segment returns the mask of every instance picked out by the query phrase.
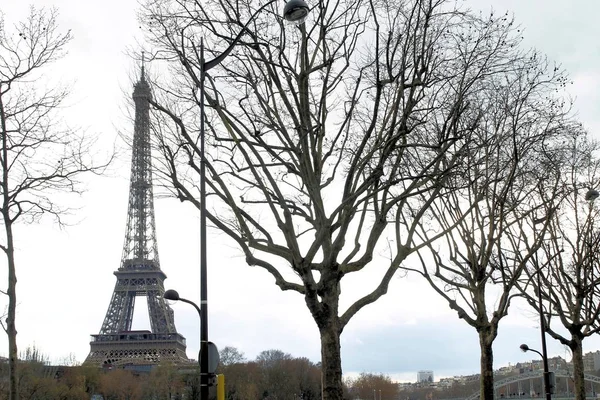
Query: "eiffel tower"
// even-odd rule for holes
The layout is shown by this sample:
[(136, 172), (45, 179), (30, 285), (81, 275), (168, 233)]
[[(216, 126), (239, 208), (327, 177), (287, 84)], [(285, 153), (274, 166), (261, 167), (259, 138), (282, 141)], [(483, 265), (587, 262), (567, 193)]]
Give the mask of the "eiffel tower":
[[(115, 273), (117, 280), (111, 301), (99, 334), (91, 335), (90, 352), (84, 363), (107, 367), (130, 365), (155, 365), (162, 362), (170, 362), (176, 364), (189, 363), (186, 353), (185, 338), (176, 331), (173, 311), (163, 298), (165, 274), (160, 269), (157, 247), (153, 198), (150, 136), (149, 121), (149, 101), (152, 95), (142, 65), (140, 79), (134, 87), (133, 98), (135, 105), (135, 118), (127, 225), (121, 264)], [(136, 296), (146, 296), (151, 330), (131, 330)]]

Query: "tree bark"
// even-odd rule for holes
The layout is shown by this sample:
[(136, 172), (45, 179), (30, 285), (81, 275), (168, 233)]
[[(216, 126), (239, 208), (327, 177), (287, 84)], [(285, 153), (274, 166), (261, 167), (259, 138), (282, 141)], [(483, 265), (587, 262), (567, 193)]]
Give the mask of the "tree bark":
[(8, 351), (9, 367), (9, 400), (19, 400), (17, 373), (18, 350), (16, 338), (17, 334), (16, 325), (16, 285), (17, 281), (14, 254), (14, 242), (10, 212), (11, 200), (9, 196), (10, 191), (9, 182), (8, 147), (8, 137), (4, 104), (0, 95), (0, 132), (2, 132), (2, 158), (1, 162), (2, 174), (2, 216), (5, 229), (6, 239), (6, 246), (1, 246), (7, 257), (8, 269), (8, 285), (7, 289), (8, 303), (8, 309), (6, 321), (6, 332), (8, 337), (9, 347)]
[(482, 328), (478, 330), (480, 346), (480, 368), (481, 372), (480, 387), (480, 400), (494, 400), (494, 387), (493, 364), (493, 353), (492, 346), (493, 340), (490, 340), (491, 333), (490, 332), (490, 328)]
[(9, 279), (7, 292), (9, 300), (8, 309), (8, 313), (6, 321), (9, 346), (9, 385), (10, 391), (9, 400), (19, 400), (17, 374), (18, 357), (17, 340), (17, 333), (15, 319), (16, 321), (16, 285), (17, 281), (14, 257), (14, 248), (12, 234), (12, 224), (8, 223), (5, 226), (7, 237), (7, 247), (6, 251), (8, 262), (8, 275)]
[(569, 346), (572, 353), (574, 388), (575, 400), (585, 400), (586, 398), (584, 371), (583, 353), (582, 346), (582, 339), (576, 335), (572, 335), (572, 337)]
[(323, 400), (339, 400), (343, 399), (342, 371), (341, 364), (341, 350), (340, 339), (341, 333), (336, 324), (331, 322), (320, 328), (321, 344), (322, 372)]

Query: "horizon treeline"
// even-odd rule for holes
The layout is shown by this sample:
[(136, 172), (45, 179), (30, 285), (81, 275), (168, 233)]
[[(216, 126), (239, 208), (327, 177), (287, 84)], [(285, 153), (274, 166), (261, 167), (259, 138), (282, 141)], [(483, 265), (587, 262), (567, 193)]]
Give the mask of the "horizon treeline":
[[(78, 365), (73, 355), (61, 359), (62, 365), (51, 365), (51, 359), (35, 346), (30, 346), (19, 354), (19, 391), (22, 400), (48, 400), (52, 399), (77, 400), (87, 400), (94, 395), (101, 395), (105, 400), (180, 399), (199, 399), (199, 369), (197, 365), (186, 367), (165, 364), (156, 366), (146, 373), (119, 367), (104, 368), (88, 365)], [(244, 353), (233, 347), (227, 346), (220, 350), (220, 362), (216, 373), (225, 375), (226, 400), (265, 399), (291, 399), (316, 400), (322, 397), (322, 379), (320, 363), (315, 363), (304, 357), (296, 357), (277, 349), (263, 350), (254, 360), (247, 360)], [(344, 379), (344, 398), (349, 399), (371, 398), (376, 393), (377, 400), (398, 399), (399, 385), (386, 375), (362, 372), (358, 377)], [(8, 399), (8, 382), (0, 379), (0, 400)], [(8, 363), (0, 363), (0, 369), (3, 375), (7, 374)]]

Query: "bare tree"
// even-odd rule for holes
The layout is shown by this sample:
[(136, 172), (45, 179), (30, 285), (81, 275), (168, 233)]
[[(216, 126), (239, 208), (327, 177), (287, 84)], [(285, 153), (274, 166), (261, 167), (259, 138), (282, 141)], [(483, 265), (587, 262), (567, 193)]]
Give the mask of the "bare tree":
[(572, 354), (575, 399), (580, 400), (586, 399), (582, 342), (585, 338), (600, 332), (600, 233), (598, 229), (600, 218), (600, 210), (596, 201), (598, 194), (596, 189), (600, 176), (600, 161), (597, 157), (599, 148), (598, 143), (588, 138), (580, 127), (574, 126), (571, 131), (571, 140), (566, 141), (561, 152), (556, 155), (562, 158), (561, 190), (564, 194), (547, 214), (548, 227), (545, 232), (535, 232), (543, 241), (543, 245), (535, 256), (529, 260), (526, 277), (520, 285), (524, 296), (534, 309), (541, 308), (540, 313), (544, 318), (544, 329), (550, 336), (569, 348)]
[(351, 378), (347, 379), (346, 383), (350, 394), (349, 399), (365, 399), (365, 400), (373, 398), (374, 400), (389, 399), (399, 399), (399, 387), (398, 383), (393, 381), (390, 377), (382, 374), (362, 373), (359, 376), (353, 379)]
[[(516, 51), (503, 59), (511, 61), (502, 66), (498, 59), (498, 70), (464, 96), (469, 108), (464, 112), (472, 116), (470, 143), (466, 145), (462, 165), (456, 168), (454, 179), (446, 181), (450, 188), (446, 195), (433, 203), (429, 214), (418, 223), (418, 243), (426, 242), (428, 251), (419, 253), (420, 267), (404, 267), (423, 277), (458, 316), (478, 332), (480, 346), (480, 395), (482, 399), (492, 399), (494, 395), (493, 345), (501, 319), (507, 315), (511, 300), (517, 294), (516, 285), (528, 263), (542, 243), (539, 235), (531, 235), (534, 230), (547, 228), (546, 213), (562, 194), (560, 183), (560, 163), (556, 150), (561, 149), (571, 130), (570, 107), (559, 95), (567, 80), (562, 71), (549, 63), (535, 51)], [(496, 19), (496, 39), (516, 48), (520, 43), (515, 31), (502, 29), (502, 24), (513, 24), (505, 14)], [(480, 45), (480, 38), (474, 34), (459, 45), (465, 48), (463, 62), (467, 63)], [(429, 239), (444, 232), (442, 240), (435, 242)], [(540, 227), (533, 226), (541, 219)]]
[[(520, 55), (509, 19), (476, 15), (456, 9), (453, 1), (437, 0), (386, 1), (374, 0), (344, 0), (337, 2), (315, 1), (307, 22), (291, 27), (273, 21), (278, 12), (272, 3), (246, 28), (240, 44), (207, 78), (205, 96), (208, 151), (206, 163), (210, 223), (234, 240), (250, 265), (267, 270), (281, 289), (301, 293), (320, 331), (325, 400), (343, 397), (340, 339), (344, 327), (359, 310), (381, 298), (404, 260), (444, 233), (444, 229), (431, 236), (416, 236), (416, 228), (438, 198), (456, 190), (451, 183), (462, 170), (463, 160), (476, 145), (471, 137), (480, 123), (475, 94), (501, 80)], [(239, 33), (258, 6), (252, 1), (221, 2), (217, 1), (154, 0), (148, 3), (140, 15), (156, 58), (156, 69), (165, 68), (154, 83), (157, 146), (162, 154), (162, 164), (158, 167), (176, 197), (199, 208), (197, 179), (200, 169), (199, 124), (199, 41), (204, 38), (205, 48), (218, 54)], [(370, 264), (376, 258), (387, 267), (377, 284), (343, 311), (339, 305), (343, 277), (356, 273), (373, 273)]]
[(57, 11), (31, 8), (28, 18), (10, 28), (6, 28), (2, 18), (0, 22), (0, 189), (1, 194), (0, 209), (4, 235), (0, 247), (5, 254), (8, 266), (8, 287), (5, 293), (8, 297), (8, 309), (5, 328), (9, 341), (9, 380), (11, 400), (18, 400), (17, 373), (16, 286), (17, 282), (16, 271), (14, 225), (19, 222), (31, 223), (39, 221), (45, 214), (53, 217), (62, 225), (61, 215), (69, 210), (54, 202), (54, 196), (65, 193), (81, 193), (79, 178), (83, 172), (101, 172), (106, 165), (94, 165), (91, 159), (93, 140), (65, 127), (57, 116), (57, 111), (68, 93), (64, 88), (45, 88), (44, 71), (55, 61), (61, 58), (71, 37), (70, 31), (60, 32), (57, 25)]
[(219, 351), (220, 360), (220, 365), (224, 367), (238, 363), (242, 363), (246, 361), (244, 353), (239, 350), (235, 347), (231, 346), (226, 346)]

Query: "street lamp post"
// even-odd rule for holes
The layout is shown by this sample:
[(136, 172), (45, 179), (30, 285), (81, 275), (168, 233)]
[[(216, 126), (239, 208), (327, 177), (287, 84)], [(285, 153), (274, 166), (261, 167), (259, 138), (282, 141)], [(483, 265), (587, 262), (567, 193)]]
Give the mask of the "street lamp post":
[[(218, 349), (214, 343), (208, 342), (207, 350), (208, 358), (208, 373), (209, 375), (213, 374), (218, 366), (219, 360)], [(193, 306), (196, 310), (200, 318), (202, 314), (201, 309), (196, 303), (187, 299), (180, 297), (177, 291), (171, 289), (166, 291), (163, 296), (166, 300), (175, 301), (181, 301), (189, 304)], [(198, 359), (201, 359), (200, 349)]]
[[(551, 394), (550, 381), (548, 361), (547, 353), (546, 336), (546, 325), (545, 318), (543, 313), (543, 309), (541, 287), (541, 276), (540, 271), (537, 272), (538, 292), (538, 307), (540, 319), (541, 342), (542, 350), (542, 356), (544, 372), (544, 382), (546, 394), (546, 400), (551, 400)], [(524, 348), (521, 346), (522, 350)]]
[[(200, 392), (201, 400), (208, 400), (209, 384), (208, 359), (208, 317), (207, 274), (206, 207), (206, 193), (205, 131), (204, 122), (205, 118), (204, 89), (206, 72), (223, 61), (239, 41), (254, 18), (265, 8), (279, 0), (271, 0), (259, 8), (251, 17), (228, 47), (219, 55), (212, 60), (204, 61), (204, 44), (202, 39), (200, 43), (200, 75), (199, 79), (200, 111), (200, 204), (200, 303), (199, 313), (201, 321), (200, 344)], [(299, 23), (303, 21), (309, 12), (309, 8), (304, 0), (288, 0), (284, 7), (283, 18), (288, 21)]]
[[(550, 371), (549, 373), (546, 340), (546, 324), (543, 311), (542, 296), (542, 284), (540, 271), (538, 269), (537, 274), (537, 285), (538, 307), (540, 322), (541, 338), (542, 352), (532, 349), (526, 344), (522, 344), (520, 347), (523, 352), (532, 351), (538, 354), (542, 357), (544, 373), (544, 383), (546, 395), (546, 400), (551, 400)], [(585, 200), (590, 202), (590, 206), (600, 196), (600, 192), (590, 188), (585, 195)]]
[(520, 348), (523, 352), (532, 351), (536, 353), (542, 357), (543, 365), (543, 371), (544, 385), (546, 396), (546, 400), (551, 400), (551, 396), (550, 375), (548, 364), (547, 354), (545, 338), (545, 331), (543, 327), (544, 326), (543, 317), (541, 309), (541, 296), (540, 298), (540, 312), (542, 328), (542, 353), (536, 350), (531, 348), (526, 344), (521, 344)]
[(587, 261), (587, 266), (590, 270), (585, 274), (585, 278), (589, 283), (588, 287), (592, 287), (589, 291), (589, 305), (594, 304), (595, 287), (594, 276), (594, 267), (593, 263), (594, 261), (593, 252), (594, 242), (593, 223), (592, 224), (593, 213), (592, 215), (594, 201), (600, 196), (600, 192), (594, 189), (589, 189), (586, 193), (585, 200), (588, 201), (589, 207), (586, 237), (587, 235), (587, 243), (586, 250), (588, 254), (585, 258)]
[(522, 344), (520, 347), (523, 352), (532, 351), (542, 356), (544, 385), (546, 396), (546, 400), (551, 400), (551, 394), (549, 370), (547, 356), (546, 333), (546, 324), (543, 310), (542, 293), (542, 289), (541, 270), (536, 270), (537, 286), (538, 308), (540, 323), (542, 353), (536, 350), (529, 348), (527, 344)]
[[(179, 301), (192, 305), (196, 310), (200, 318), (200, 321), (202, 321), (202, 313), (201, 309), (197, 304), (190, 300), (180, 297), (179, 293), (175, 290), (171, 289), (165, 291), (163, 298), (170, 301)], [(202, 349), (200, 349), (199, 352), (199, 360), (201, 359), (202, 355)], [(205, 352), (208, 353), (208, 351)]]

